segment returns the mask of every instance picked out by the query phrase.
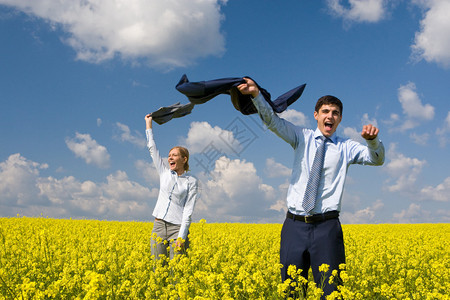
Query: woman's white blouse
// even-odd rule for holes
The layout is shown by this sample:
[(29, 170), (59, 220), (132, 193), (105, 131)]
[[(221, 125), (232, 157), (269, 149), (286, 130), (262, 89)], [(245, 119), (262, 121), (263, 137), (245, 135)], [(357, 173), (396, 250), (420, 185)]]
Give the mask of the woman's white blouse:
[(170, 170), (167, 161), (161, 157), (154, 141), (152, 129), (146, 129), (147, 146), (155, 166), (160, 176), (160, 187), (157, 202), (152, 215), (157, 218), (173, 224), (181, 225), (178, 236), (186, 240), (195, 204), (198, 197), (198, 180), (187, 172), (178, 176), (175, 171)]

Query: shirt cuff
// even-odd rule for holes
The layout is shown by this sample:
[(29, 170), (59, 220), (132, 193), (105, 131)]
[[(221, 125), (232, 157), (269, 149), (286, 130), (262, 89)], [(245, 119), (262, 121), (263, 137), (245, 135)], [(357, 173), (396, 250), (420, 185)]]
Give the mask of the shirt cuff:
[(368, 147), (372, 149), (378, 149), (379, 146), (381, 142), (378, 138), (376, 138), (372, 140), (366, 140)]
[(262, 96), (261, 95), (261, 94), (260, 91), (256, 97), (253, 97), (251, 94), (250, 97), (252, 101)]

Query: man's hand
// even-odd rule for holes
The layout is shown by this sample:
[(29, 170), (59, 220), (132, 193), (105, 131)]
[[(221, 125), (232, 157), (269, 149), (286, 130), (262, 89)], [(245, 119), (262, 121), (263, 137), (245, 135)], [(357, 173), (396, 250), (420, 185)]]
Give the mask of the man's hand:
[(372, 140), (376, 138), (378, 134), (379, 130), (378, 128), (370, 124), (368, 125), (364, 125), (362, 130), (361, 135), (364, 139), (368, 140)]
[(252, 95), (253, 98), (257, 97), (259, 93), (259, 89), (255, 82), (253, 80), (244, 77), (243, 79), (247, 82), (237, 86), (238, 90), (242, 93), (240, 94), (248, 95)]

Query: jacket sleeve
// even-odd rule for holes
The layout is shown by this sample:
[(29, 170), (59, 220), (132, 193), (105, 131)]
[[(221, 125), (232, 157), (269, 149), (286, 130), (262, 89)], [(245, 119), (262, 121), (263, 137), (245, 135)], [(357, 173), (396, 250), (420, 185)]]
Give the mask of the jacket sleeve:
[(198, 180), (194, 177), (191, 176), (189, 179), (189, 183), (187, 199), (184, 207), (183, 212), (182, 221), (178, 237), (186, 240), (192, 219), (192, 215), (194, 210), (195, 204), (198, 198)]
[(288, 143), (294, 148), (296, 148), (299, 142), (297, 132), (297, 126), (286, 120), (278, 116), (264, 99), (260, 93), (256, 98), (251, 98), (257, 110), (260, 117), (267, 127), (277, 135)]
[(161, 157), (155, 143), (153, 135), (152, 129), (147, 129), (146, 132), (147, 142), (147, 146), (155, 166), (159, 174), (160, 173), (161, 174), (164, 170), (168, 168), (164, 163), (164, 161)]

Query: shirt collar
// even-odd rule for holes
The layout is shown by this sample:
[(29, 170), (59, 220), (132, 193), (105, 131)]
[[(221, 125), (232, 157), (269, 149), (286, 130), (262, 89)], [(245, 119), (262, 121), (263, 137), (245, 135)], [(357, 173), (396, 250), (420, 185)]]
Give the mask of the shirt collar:
[(180, 175), (177, 174), (174, 170), (170, 170), (171, 174), (175, 175), (179, 177), (187, 177), (188, 175), (188, 171), (186, 171)]
[[(315, 132), (314, 133), (314, 138), (316, 139), (321, 136), (323, 136), (323, 135), (319, 129), (320, 128), (316, 128)], [(336, 131), (330, 138), (329, 136), (329, 140), (330, 140), (335, 144), (336, 144), (337, 138)]]

